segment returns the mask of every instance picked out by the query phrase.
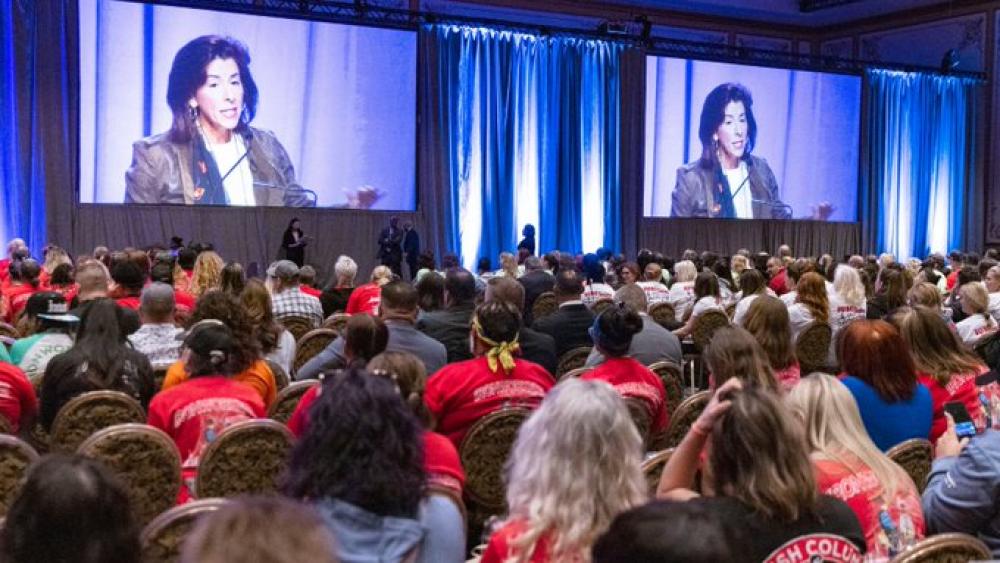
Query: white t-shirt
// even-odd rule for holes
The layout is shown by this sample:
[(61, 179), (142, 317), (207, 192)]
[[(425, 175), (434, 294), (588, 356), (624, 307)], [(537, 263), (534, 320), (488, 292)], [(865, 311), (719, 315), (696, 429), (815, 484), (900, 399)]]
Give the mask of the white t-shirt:
[(975, 314), (956, 324), (956, 329), (961, 340), (966, 344), (971, 346), (978, 342), (980, 339), (997, 331), (998, 327), (997, 321), (990, 317), (988, 321), (982, 314)]
[(265, 358), (273, 361), (282, 367), (286, 374), (291, 374), (291, 370), (296, 352), (296, 340), (290, 331), (283, 329), (278, 339), (277, 347), (270, 353)]
[(995, 320), (1000, 321), (1000, 292), (989, 293), (989, 303), (988, 308), (991, 315)]
[[(670, 292), (665, 285), (654, 281), (641, 281), (636, 284), (645, 291), (647, 302), (647, 308), (657, 303), (670, 301)], [(692, 283), (692, 291), (693, 289), (693, 281)]]
[(850, 305), (843, 299), (839, 293), (834, 292), (829, 294), (830, 314), (830, 323), (832, 330), (832, 337), (828, 357), (829, 365), (836, 365), (836, 349), (837, 337), (840, 331), (853, 321), (858, 320), (862, 320), (866, 319), (867, 302), (862, 300), (860, 305)]
[(811, 323), (814, 321), (814, 318), (809, 310), (802, 303), (794, 303), (788, 310), (793, 342), (797, 339), (798, 335)]
[(793, 303), (794, 305), (797, 295), (797, 291), (793, 290), (780, 296), (779, 299), (784, 303), (786, 307), (790, 307)]
[(669, 292), (668, 301), (674, 306), (676, 321), (683, 322), (687, 312), (694, 302), (694, 280), (687, 282), (677, 282), (670, 288)]
[(738, 167), (730, 170), (724, 169), (723, 170), (730, 188), (730, 193), (733, 194), (733, 203), (737, 218), (744, 219), (753, 219), (752, 193), (748, 177), (748, 173), (745, 161), (741, 160)]
[(711, 296), (701, 297), (694, 305), (691, 314), (692, 319), (709, 310), (715, 310), (724, 311), (721, 299)]
[(751, 294), (739, 300), (736, 306), (733, 319), (734, 324), (738, 326), (743, 326), (743, 322), (753, 301), (760, 295), (758, 294)]
[(592, 284), (587, 284), (584, 286), (584, 290), (580, 297), (582, 302), (589, 308), (601, 299), (613, 299), (615, 291), (611, 286), (603, 283), (596, 283)]
[[(225, 176), (223, 184), (230, 205), (237, 206), (255, 206), (256, 202), (253, 189), (253, 178), (248, 158), (241, 158), (248, 151), (241, 135), (233, 133), (228, 143), (218, 144), (207, 143), (208, 148), (216, 162), (220, 176)], [(238, 161), (236, 168), (229, 172)]]

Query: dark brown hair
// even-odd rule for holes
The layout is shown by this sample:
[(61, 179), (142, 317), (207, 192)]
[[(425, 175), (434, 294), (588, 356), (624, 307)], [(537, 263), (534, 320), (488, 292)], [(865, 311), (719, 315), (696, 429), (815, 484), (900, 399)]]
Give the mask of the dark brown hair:
[(749, 308), (743, 323), (744, 327), (755, 339), (760, 345), (774, 370), (782, 370), (790, 366), (797, 360), (792, 343), (790, 320), (786, 306), (779, 299), (765, 295), (761, 295), (755, 298)]
[(849, 324), (842, 331), (837, 343), (837, 353), (840, 366), (846, 374), (856, 377), (875, 389), (876, 393), (886, 402), (906, 401), (913, 397), (918, 383), (914, 364), (909, 348), (897, 329), (887, 322), (880, 320), (858, 320)]

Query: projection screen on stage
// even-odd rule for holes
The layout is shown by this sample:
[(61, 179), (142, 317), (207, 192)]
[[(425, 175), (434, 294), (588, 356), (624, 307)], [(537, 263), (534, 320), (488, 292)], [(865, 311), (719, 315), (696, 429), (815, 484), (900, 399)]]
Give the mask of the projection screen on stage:
[[(314, 22), (106, 0), (80, 0), (81, 97), (80, 102), (80, 203), (344, 207), (412, 211), (416, 206), (416, 32), (410, 31)], [(229, 44), (240, 44), (250, 58), (246, 65)], [(252, 107), (252, 84), (256, 84), (256, 108)], [(208, 66), (200, 62), (207, 52), (212, 59)]]
[(856, 222), (858, 201), (861, 79), (856, 76), (650, 56), (646, 60), (644, 215), (651, 217), (703, 217), (741, 219), (815, 219)]

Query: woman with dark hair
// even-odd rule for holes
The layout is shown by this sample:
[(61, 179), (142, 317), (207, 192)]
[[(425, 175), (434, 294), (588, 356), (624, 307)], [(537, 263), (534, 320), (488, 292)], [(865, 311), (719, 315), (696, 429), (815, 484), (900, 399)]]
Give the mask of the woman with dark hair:
[(778, 393), (780, 388), (779, 383), (772, 370), (765, 352), (751, 333), (744, 329), (734, 326), (719, 328), (703, 352), (703, 358), (709, 371), (709, 384), (713, 390), (731, 379), (739, 379), (744, 386), (753, 385)]
[(134, 518), (127, 492), (120, 482), (98, 462), (76, 455), (57, 455), (46, 456), (31, 466), (27, 479), (6, 515), (5, 525), (0, 533), (0, 560), (11, 563), (139, 563), (141, 559), (139, 528)]
[(421, 312), (431, 312), (444, 308), (444, 302), (445, 280), (443, 276), (433, 271), (428, 271), (423, 274), (416, 283), (415, 287), (418, 293), (418, 304)]
[(595, 254), (586, 254), (583, 260), (584, 290), (581, 296), (581, 300), (587, 307), (591, 307), (600, 300), (610, 300), (614, 298), (615, 290), (609, 285), (605, 281), (606, 270), (603, 264)]
[(611, 307), (598, 316), (589, 330), (596, 351), (604, 357), (604, 362), (579, 377), (585, 380), (600, 380), (609, 383), (625, 398), (635, 398), (645, 404), (650, 416), (651, 426), (650, 430), (653, 435), (660, 433), (666, 428), (669, 414), (666, 409), (666, 393), (662, 380), (645, 366), (627, 355), (634, 336), (642, 330), (643, 324), (641, 317), (635, 312), (621, 307)]
[(522, 230), (522, 235), (524, 238), (517, 244), (517, 250), (525, 249), (529, 255), (534, 255), (536, 250), (535, 233), (535, 227), (531, 224), (526, 224)]
[(867, 301), (866, 318), (872, 320), (883, 319), (893, 312), (896, 308), (905, 306), (907, 302), (907, 294), (912, 284), (908, 283), (908, 276), (902, 270), (890, 266), (882, 269), (878, 274), (874, 289), (874, 296)]
[(76, 340), (71, 349), (52, 358), (46, 366), (41, 386), (40, 417), (43, 427), (48, 431), (60, 408), (72, 398), (85, 392), (104, 389), (121, 391), (139, 401), (145, 408), (155, 392), (152, 366), (146, 356), (136, 351), (127, 343), (125, 334), (120, 328), (124, 314), (123, 309), (108, 299), (97, 299), (85, 306), (81, 317)]
[(208, 444), (224, 430), (237, 422), (264, 417), (266, 413), (261, 397), (253, 388), (234, 380), (232, 376), (248, 368), (248, 358), (238, 352), (238, 344), (231, 331), (221, 321), (210, 319), (197, 322), (188, 331), (183, 345), (187, 358), (185, 370), (189, 377), (186, 381), (158, 394), (149, 405), (148, 424), (166, 432), (177, 444), (181, 457), (185, 485), (190, 489), (195, 479), (200, 458)]
[(758, 296), (767, 295), (770, 290), (763, 275), (759, 270), (748, 268), (741, 271), (739, 282), (740, 292), (736, 294), (737, 302), (733, 318), (733, 323), (741, 327), (746, 315), (753, 302)]
[(682, 320), (686, 323), (680, 328), (675, 330), (674, 334), (680, 338), (687, 337), (693, 330), (695, 319), (703, 313), (710, 310), (724, 311), (718, 277), (710, 271), (703, 271), (697, 275), (694, 281), (693, 305), (686, 312)]
[(639, 266), (634, 262), (624, 262), (618, 269), (618, 278), (621, 285), (625, 285), (638, 282), (641, 278)]
[(308, 241), (303, 231), (300, 227), (300, 220), (296, 217), (289, 222), (288, 226), (283, 234), (283, 239), (281, 245), (285, 252), (285, 257), (301, 268), (304, 263), (304, 254)]
[(173, 121), (169, 131), (134, 142), (132, 163), (126, 174), (126, 203), (209, 205), (311, 206), (316, 204), (297, 183), (290, 158), (273, 133), (249, 126), (257, 111), (258, 90), (249, 68), (250, 57), (246, 47), (235, 39), (210, 35), (191, 40), (178, 51), (172, 63), (167, 86), (167, 102), (173, 114)]
[(779, 299), (764, 295), (755, 300), (747, 312), (743, 326), (757, 341), (766, 356), (772, 370), (783, 391), (788, 392), (798, 383), (801, 377), (800, 365), (795, 354), (788, 310)]
[(226, 293), (239, 298), (246, 285), (246, 276), (242, 264), (235, 262), (229, 262), (221, 269), (221, 276), (220, 289)]
[(897, 329), (883, 320), (857, 320), (845, 327), (837, 343), (837, 356), (843, 374), (841, 379), (854, 396), (867, 431), (877, 446), (884, 451), (901, 442), (911, 438), (928, 439), (931, 430), (933, 406), (931, 394), (925, 386), (919, 383), (911, 352)]
[(79, 285), (75, 283), (74, 274), (74, 268), (72, 264), (63, 263), (55, 267), (52, 272), (49, 282), (49, 290), (62, 294), (66, 299), (67, 303), (72, 301), (79, 289)]
[(337, 556), (344, 562), (373, 561), (400, 562), (415, 557), (420, 561), (449, 563), (464, 561), (464, 535), (460, 515), (448, 526), (436, 525), (448, 516), (440, 512), (449, 508), (445, 503), (423, 503), (426, 480), (420, 424), (390, 378), (376, 376), (356, 366), (328, 376), (323, 383), (323, 390), (309, 409), (310, 423), (293, 450), (283, 488), (288, 496), (313, 503), (337, 538)]
[(9, 323), (16, 323), (25, 307), (28, 300), (34, 293), (41, 291), (40, 275), (42, 270), (40, 265), (36, 260), (29, 258), (11, 261), (9, 268), (9, 284), (0, 291), (0, 298), (3, 302), (0, 309), (6, 313), (3, 320)]
[(261, 280), (251, 279), (239, 296), (241, 304), (244, 308), (264, 358), (278, 363), (286, 372), (290, 374), (296, 351), (297, 345), (294, 335), (280, 324), (274, 320), (271, 297), (264, 284)]
[[(865, 537), (855, 515), (843, 501), (820, 494), (806, 443), (798, 423), (780, 396), (757, 387), (741, 385), (738, 380), (731, 380), (719, 388), (670, 458), (662, 473), (657, 492), (658, 498), (702, 503), (723, 520), (736, 525), (746, 532), (745, 541), (740, 543), (741, 561), (769, 561), (792, 560), (783, 556), (782, 550), (796, 546), (802, 560), (811, 560), (806, 542), (789, 543), (793, 539), (810, 534), (822, 534), (822, 540), (813, 535), (813, 544), (824, 543), (844, 556), (839, 561), (861, 560), (861, 555), (866, 549)], [(707, 446), (706, 497), (700, 497), (693, 489), (700, 459)]]

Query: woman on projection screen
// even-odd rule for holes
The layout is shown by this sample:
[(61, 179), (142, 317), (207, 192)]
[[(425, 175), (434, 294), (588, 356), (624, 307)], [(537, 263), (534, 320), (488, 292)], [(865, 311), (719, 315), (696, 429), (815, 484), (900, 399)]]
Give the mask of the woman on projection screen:
[[(777, 180), (765, 160), (751, 154), (756, 140), (757, 126), (752, 109), (753, 101), (749, 90), (737, 83), (725, 83), (714, 88), (707, 96), (700, 115), (699, 135), (703, 148), (701, 158), (679, 168), (675, 187), (672, 196), (672, 216), (753, 219), (792, 219), (792, 208), (779, 200)], [(811, 219), (826, 220), (835, 209), (825, 202), (818, 205)]]

